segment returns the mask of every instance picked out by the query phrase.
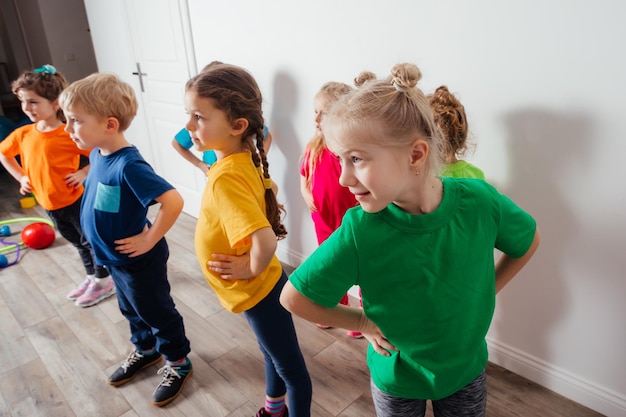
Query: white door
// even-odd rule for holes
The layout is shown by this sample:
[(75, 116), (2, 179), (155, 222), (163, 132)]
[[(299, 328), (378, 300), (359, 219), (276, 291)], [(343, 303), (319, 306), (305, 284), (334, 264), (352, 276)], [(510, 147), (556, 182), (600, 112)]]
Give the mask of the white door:
[(186, 0), (119, 0), (103, 2), (98, 0), (85, 0), (86, 7), (97, 60), (100, 71), (113, 71), (134, 87), (140, 101), (140, 110), (126, 137), (138, 147), (142, 154), (158, 173), (175, 186), (185, 199), (185, 212), (197, 216), (204, 180), (201, 172), (179, 156), (171, 145), (174, 135), (184, 126), (187, 117), (183, 105), (184, 85), (195, 69)]

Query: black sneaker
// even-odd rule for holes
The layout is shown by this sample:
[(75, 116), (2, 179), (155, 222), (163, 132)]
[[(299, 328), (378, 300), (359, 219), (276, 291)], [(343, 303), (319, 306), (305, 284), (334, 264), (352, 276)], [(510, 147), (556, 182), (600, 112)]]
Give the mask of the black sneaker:
[(138, 371), (156, 363), (161, 359), (161, 354), (156, 351), (154, 353), (147, 355), (142, 354), (134, 350), (124, 361), (120, 367), (110, 376), (107, 382), (109, 385), (118, 386), (125, 384), (135, 377)]
[(181, 392), (186, 381), (193, 371), (191, 362), (187, 358), (184, 364), (173, 366), (167, 364), (158, 371), (158, 374), (163, 374), (163, 378), (162, 380), (153, 393), (152, 404), (156, 406), (163, 406), (174, 400)]

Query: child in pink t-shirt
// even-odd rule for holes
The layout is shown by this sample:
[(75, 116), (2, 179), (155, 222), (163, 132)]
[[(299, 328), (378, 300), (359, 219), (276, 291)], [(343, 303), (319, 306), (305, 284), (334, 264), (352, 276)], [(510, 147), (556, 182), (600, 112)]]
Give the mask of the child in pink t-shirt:
[[(311, 213), (319, 245), (330, 236), (339, 226), (346, 211), (357, 204), (355, 197), (347, 188), (339, 185), (339, 177), (341, 173), (341, 168), (336, 157), (327, 149), (322, 131), (320, 127), (323, 116), (334, 102), (341, 96), (353, 90), (349, 85), (338, 82), (329, 82), (324, 84), (314, 98), (315, 122), (315, 134), (306, 147), (300, 171), (301, 177), (301, 193)], [(360, 332), (348, 331), (349, 336), (357, 338), (363, 337)], [(340, 303), (344, 305), (349, 305), (349, 299), (346, 293)], [(321, 328), (329, 328), (321, 323), (317, 325)]]

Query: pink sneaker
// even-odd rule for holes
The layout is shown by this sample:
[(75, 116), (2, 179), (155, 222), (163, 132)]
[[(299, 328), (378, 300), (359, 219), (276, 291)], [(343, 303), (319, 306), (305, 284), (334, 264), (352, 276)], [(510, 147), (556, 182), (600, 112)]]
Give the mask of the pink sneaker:
[(349, 330), (351, 331), (347, 331), (347, 335), (350, 337), (357, 339), (363, 338), (364, 337), (362, 333), (357, 331), (353, 331)]
[(88, 307), (96, 304), (108, 297), (116, 293), (116, 289), (112, 279), (108, 279), (106, 284), (99, 284), (94, 281), (90, 283), (86, 292), (78, 298), (76, 300), (75, 305), (81, 307)]
[(87, 278), (80, 284), (80, 285), (70, 292), (68, 293), (67, 298), (69, 300), (75, 300), (84, 294), (87, 290), (89, 285), (92, 281), (91, 279)]

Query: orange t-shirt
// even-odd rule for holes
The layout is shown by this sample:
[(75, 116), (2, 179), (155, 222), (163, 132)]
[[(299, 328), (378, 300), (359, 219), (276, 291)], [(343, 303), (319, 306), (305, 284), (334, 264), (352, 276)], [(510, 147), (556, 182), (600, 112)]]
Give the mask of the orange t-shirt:
[(90, 150), (80, 150), (64, 130), (65, 124), (52, 131), (46, 132), (37, 131), (35, 124), (29, 124), (15, 130), (0, 142), (0, 151), (6, 158), (14, 158), (19, 155), (22, 168), (25, 175), (29, 178), (33, 193), (38, 203), (46, 210), (57, 210), (68, 206), (75, 202), (82, 194), (84, 190), (83, 186), (76, 188), (66, 185), (64, 177), (79, 170), (80, 155), (89, 156)]

